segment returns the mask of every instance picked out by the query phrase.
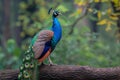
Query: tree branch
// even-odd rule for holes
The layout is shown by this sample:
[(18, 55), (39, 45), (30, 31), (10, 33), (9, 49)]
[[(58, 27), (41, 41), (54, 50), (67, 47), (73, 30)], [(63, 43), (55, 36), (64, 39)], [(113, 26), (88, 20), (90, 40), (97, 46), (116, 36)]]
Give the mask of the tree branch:
[[(40, 80), (120, 80), (120, 67), (110, 68), (96, 68), (85, 66), (76, 66), (72, 65), (74, 66), (70, 65), (52, 65), (54, 66), (42, 65), (44, 66), (40, 66), (39, 71), (39, 76)], [(17, 76), (19, 71), (17, 70), (2, 70), (4, 71), (0, 71), (0, 80), (17, 80)]]
[(71, 27), (71, 29), (69, 33), (70, 36), (73, 32), (75, 26), (79, 21), (80, 20), (82, 19), (87, 15), (89, 6), (90, 6), (89, 3), (88, 3), (84, 9), (82, 14), (84, 15), (78, 17), (74, 22), (74, 23), (70, 25)]

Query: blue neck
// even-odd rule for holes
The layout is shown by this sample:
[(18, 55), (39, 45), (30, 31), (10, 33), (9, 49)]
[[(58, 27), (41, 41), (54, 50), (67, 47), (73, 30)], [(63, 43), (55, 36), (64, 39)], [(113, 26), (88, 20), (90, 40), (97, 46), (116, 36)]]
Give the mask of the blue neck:
[(53, 24), (51, 29), (54, 33), (54, 34), (53, 38), (56, 43), (57, 44), (61, 38), (62, 34), (62, 29), (60, 24), (57, 18), (55, 17), (53, 17)]

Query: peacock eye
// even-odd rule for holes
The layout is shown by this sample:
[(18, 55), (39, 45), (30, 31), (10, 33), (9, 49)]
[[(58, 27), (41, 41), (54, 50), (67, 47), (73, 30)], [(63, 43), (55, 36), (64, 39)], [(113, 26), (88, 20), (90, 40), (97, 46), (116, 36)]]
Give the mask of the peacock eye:
[(28, 55), (24, 58), (27, 60), (30, 60), (30, 55)]
[(26, 71), (24, 71), (23, 74), (24, 74), (24, 78), (29, 78), (30, 76), (30, 74)]
[(31, 76), (27, 73), (25, 73), (24, 76), (24, 78), (29, 78)]
[(30, 66), (30, 68), (34, 68), (34, 63), (31, 63)]
[(33, 59), (34, 55), (34, 54), (32, 53), (30, 54)]
[(28, 62), (26, 63), (25, 64), (25, 68), (29, 68), (30, 64)]

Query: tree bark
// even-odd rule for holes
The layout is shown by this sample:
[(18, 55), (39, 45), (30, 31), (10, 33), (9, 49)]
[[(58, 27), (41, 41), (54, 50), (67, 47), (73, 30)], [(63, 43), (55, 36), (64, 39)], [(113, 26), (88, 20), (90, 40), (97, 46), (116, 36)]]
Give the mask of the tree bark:
[[(42, 65), (44, 66), (40, 66), (39, 71), (39, 76), (40, 80), (120, 80), (120, 67), (110, 68), (95, 68), (86, 66), (82, 66), (66, 65), (51, 65), (53, 66), (46, 65)], [(3, 70), (1, 71), (0, 72), (0, 80), (17, 80), (17, 76), (19, 72), (19, 70)]]

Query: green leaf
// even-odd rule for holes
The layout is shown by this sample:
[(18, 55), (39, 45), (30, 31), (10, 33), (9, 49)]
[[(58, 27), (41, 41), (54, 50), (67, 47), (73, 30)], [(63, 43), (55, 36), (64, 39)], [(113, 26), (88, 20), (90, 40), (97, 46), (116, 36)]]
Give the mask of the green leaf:
[(56, 8), (59, 10), (63, 12), (67, 12), (68, 10), (68, 8), (63, 5), (60, 5)]

